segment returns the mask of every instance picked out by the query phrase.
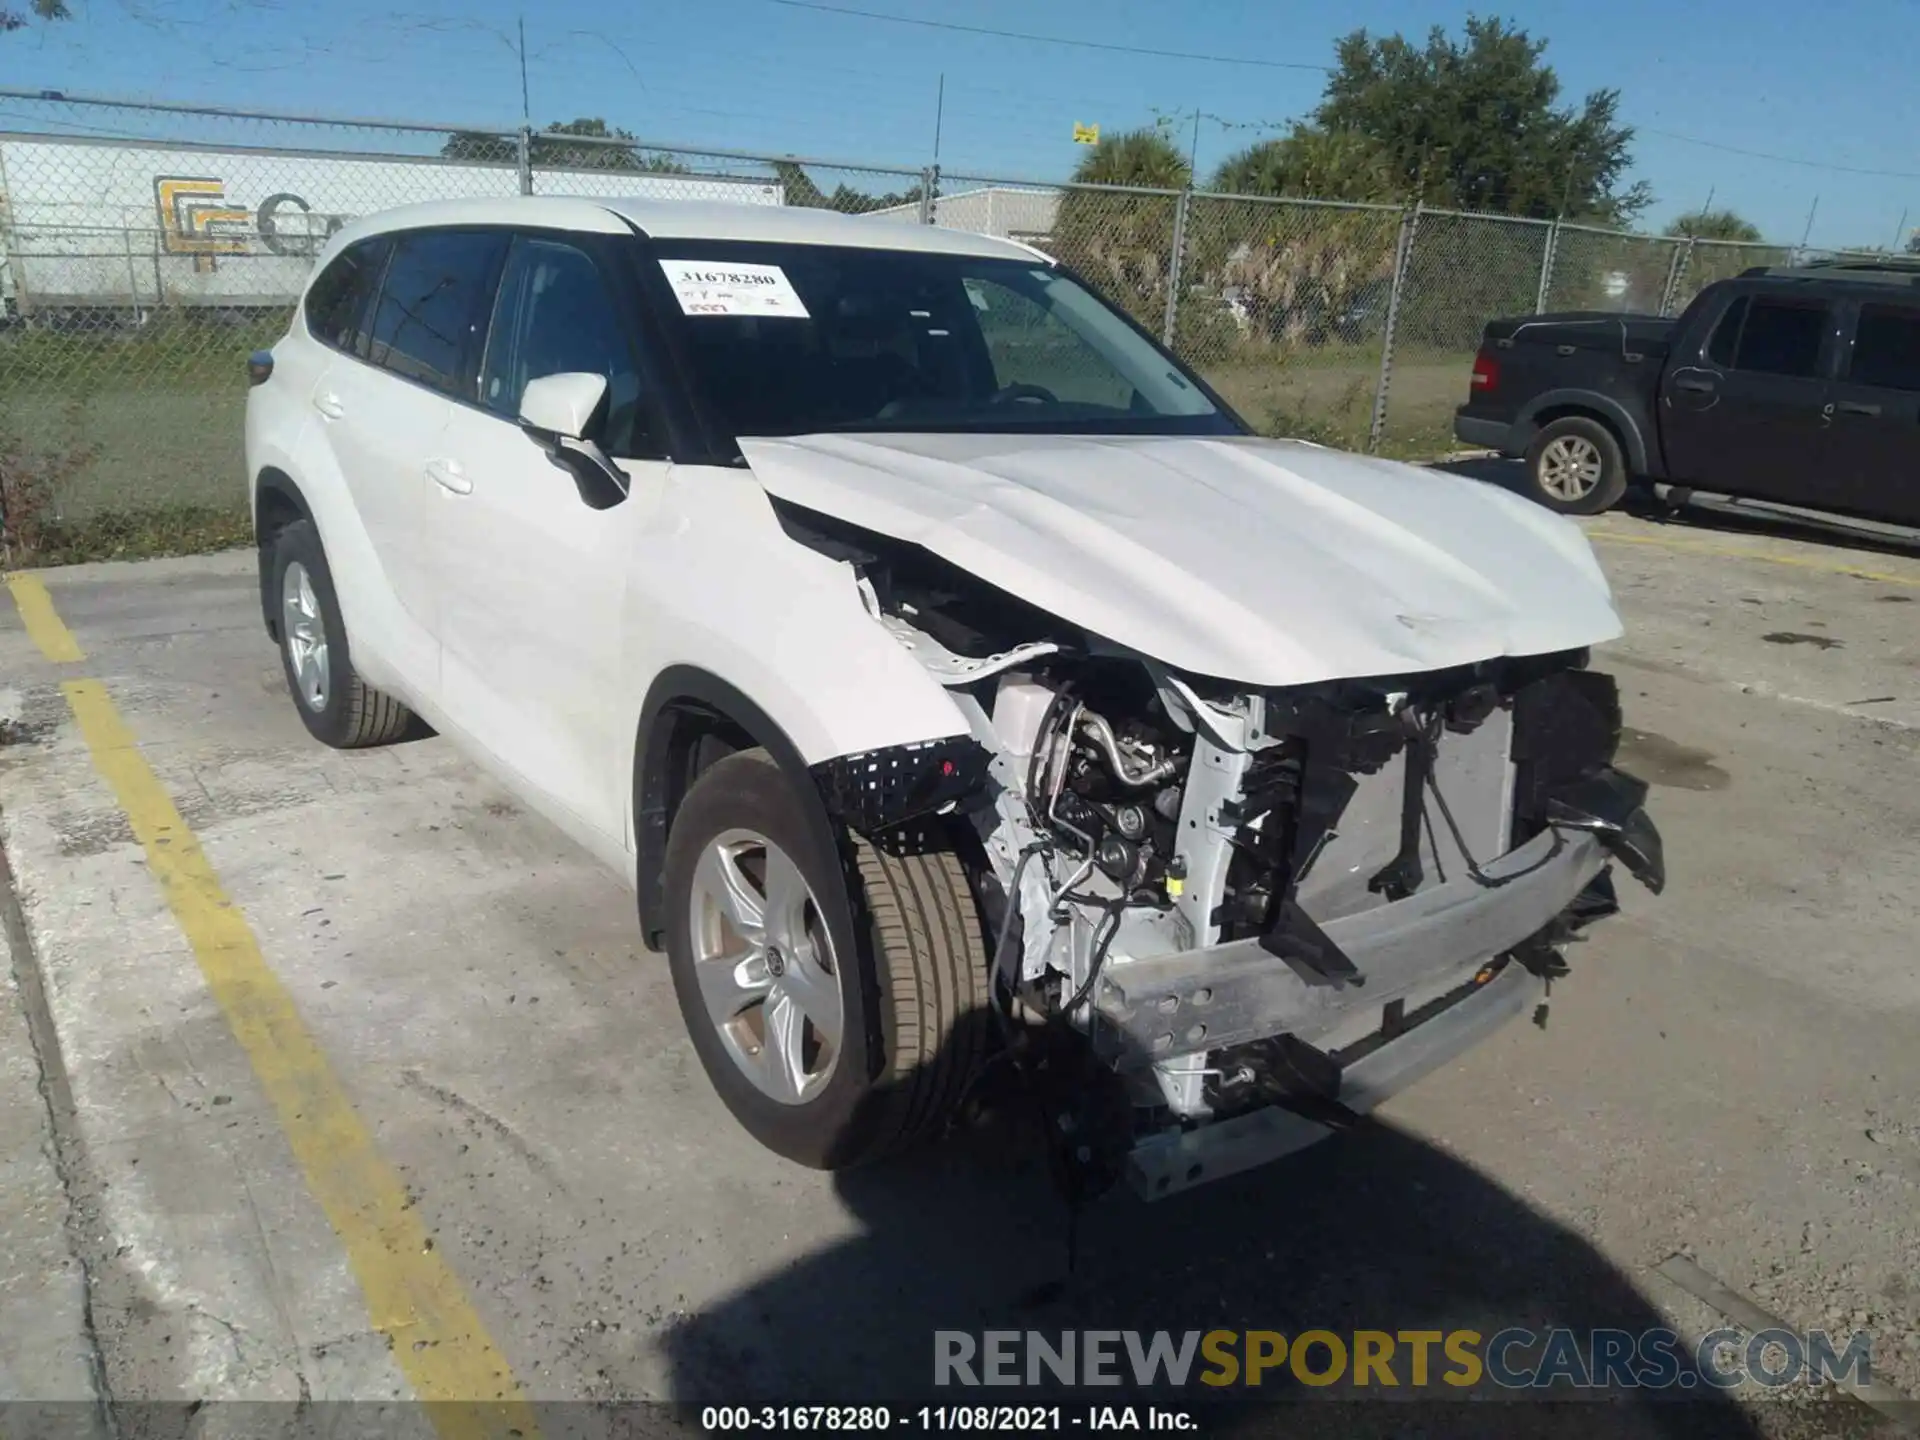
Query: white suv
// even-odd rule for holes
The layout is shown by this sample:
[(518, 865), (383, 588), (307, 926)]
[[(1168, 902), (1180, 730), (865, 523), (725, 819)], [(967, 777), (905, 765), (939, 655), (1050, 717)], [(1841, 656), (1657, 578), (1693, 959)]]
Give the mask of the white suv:
[(360, 221), (331, 238), (284, 340), (253, 358), (247, 428), (264, 612), (305, 725), (327, 745), (364, 747), (435, 729), (629, 880), (647, 944), (664, 949), (695, 1049), (731, 1112), (769, 1148), (829, 1168), (883, 1153), (948, 1121), (991, 1056), (1036, 1097), (1078, 1180), (1162, 1194), (1266, 1160), (1342, 1126), (1536, 1001), (1567, 934), (1612, 908), (1610, 857), (1658, 890), (1664, 864), (1639, 783), (1611, 768), (1620, 719), (1613, 682), (1586, 669), (1586, 648), (1620, 633), (1606, 581), (1575, 526), (1493, 488), (1424, 469), (1253, 435), (1206, 384), (1059, 264), (1024, 245), (940, 229), (781, 207), (533, 198), (417, 205)]

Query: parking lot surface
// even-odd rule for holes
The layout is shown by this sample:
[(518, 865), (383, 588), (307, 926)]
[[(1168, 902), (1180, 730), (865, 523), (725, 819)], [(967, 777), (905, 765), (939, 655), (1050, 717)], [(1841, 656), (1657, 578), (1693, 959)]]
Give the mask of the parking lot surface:
[[(720, 1107), (685, 1038), (663, 960), (640, 949), (630, 895), (437, 739), (345, 755), (312, 744), (288, 701), (247, 553), (16, 576), (0, 623), (0, 837), (11, 872), (13, 985), (0, 1009), (0, 1127), (16, 1157), (0, 1175), (1, 1319), (25, 1274), (58, 1273), (30, 1295), (43, 1350), (23, 1360), (7, 1323), (0, 1374), (18, 1395), (151, 1398), (872, 1400), (926, 1389), (935, 1328), (1497, 1329), (1515, 1323), (1713, 1329), (1721, 1316), (1654, 1269), (1679, 1252), (1795, 1325), (1871, 1331), (1878, 1379), (1920, 1394), (1920, 953), (1913, 931), (1920, 853), (1920, 557), (1611, 516), (1589, 523), (1629, 627), (1595, 662), (1620, 676), (1630, 730), (1622, 764), (1651, 781), (1672, 879), (1660, 898), (1623, 884), (1624, 913), (1574, 948), (1546, 1009), (1388, 1105), (1379, 1123), (1267, 1169), (1152, 1206), (1113, 1196), (1080, 1218), (1069, 1266), (1068, 1222), (1030, 1138), (1001, 1118), (898, 1166), (836, 1177), (796, 1169), (759, 1150)], [(1726, 1432), (1792, 1429), (1814, 1410), (1761, 1403), (1716, 1417)]]

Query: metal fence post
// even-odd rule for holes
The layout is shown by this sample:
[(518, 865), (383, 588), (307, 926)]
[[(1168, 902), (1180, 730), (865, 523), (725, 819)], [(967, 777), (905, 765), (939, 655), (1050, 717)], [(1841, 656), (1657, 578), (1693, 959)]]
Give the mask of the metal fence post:
[(1423, 203), (1418, 202), (1403, 216), (1396, 245), (1394, 267), (1382, 337), (1382, 354), (1368, 439), (1368, 453), (1378, 454), (1384, 430), (1391, 379), (1392, 359), (1400, 308), (1412, 251)]
[(936, 224), (937, 212), (935, 200), (940, 168), (935, 164), (923, 168), (919, 209), (919, 223), (930, 226)]
[(1174, 348), (1181, 286), (1184, 266), (1185, 233), (1187, 227), (1191, 189), (1183, 189), (1177, 196), (1168, 275), (1168, 287), (1162, 326), (1162, 344), (1169, 349)]
[(534, 194), (531, 155), (531, 143), (532, 133), (529, 127), (522, 126), (516, 137), (516, 153), (519, 193), (524, 196)]
[(1536, 314), (1545, 313), (1550, 296), (1561, 223), (1556, 219), (1548, 227), (1536, 297)]
[(1683, 245), (1676, 245), (1670, 264), (1659, 313), (1663, 317), (1671, 315), (1680, 283), (1689, 270), (1696, 238), (1689, 236)]

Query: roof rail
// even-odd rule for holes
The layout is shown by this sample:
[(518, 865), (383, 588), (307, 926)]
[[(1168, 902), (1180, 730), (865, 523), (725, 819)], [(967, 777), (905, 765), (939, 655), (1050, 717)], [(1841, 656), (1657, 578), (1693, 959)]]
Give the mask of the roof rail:
[(1740, 272), (1740, 278), (1768, 278), (1780, 280), (1844, 282), (1920, 286), (1920, 257), (1888, 256), (1839, 257), (1806, 261), (1796, 265), (1750, 267)]

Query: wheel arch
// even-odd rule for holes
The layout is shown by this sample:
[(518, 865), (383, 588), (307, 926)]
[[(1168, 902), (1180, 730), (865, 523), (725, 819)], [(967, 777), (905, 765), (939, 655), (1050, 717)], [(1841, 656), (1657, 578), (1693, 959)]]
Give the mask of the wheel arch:
[(280, 640), (278, 610), (271, 592), (274, 546), (279, 534), (290, 525), (303, 520), (314, 524), (312, 510), (296, 482), (284, 470), (268, 465), (256, 477), (253, 495), (253, 513), (263, 624), (276, 643)]
[(835, 832), (805, 758), (784, 727), (734, 685), (707, 670), (692, 665), (672, 665), (656, 676), (643, 702), (636, 730), (631, 802), (637, 902), (643, 939), (656, 951), (664, 947), (666, 924), (664, 877), (667, 837), (681, 802), (699, 773), (725, 755), (756, 747), (765, 749), (793, 786), (809, 822), (828, 852), (838, 848)]
[(1559, 419), (1574, 417), (1590, 419), (1607, 427), (1621, 446), (1631, 476), (1648, 474), (1648, 452), (1643, 429), (1626, 408), (1617, 401), (1598, 392), (1575, 390), (1555, 390), (1535, 398), (1516, 421), (1516, 430), (1525, 429), (1525, 444), (1530, 444), (1539, 430)]

